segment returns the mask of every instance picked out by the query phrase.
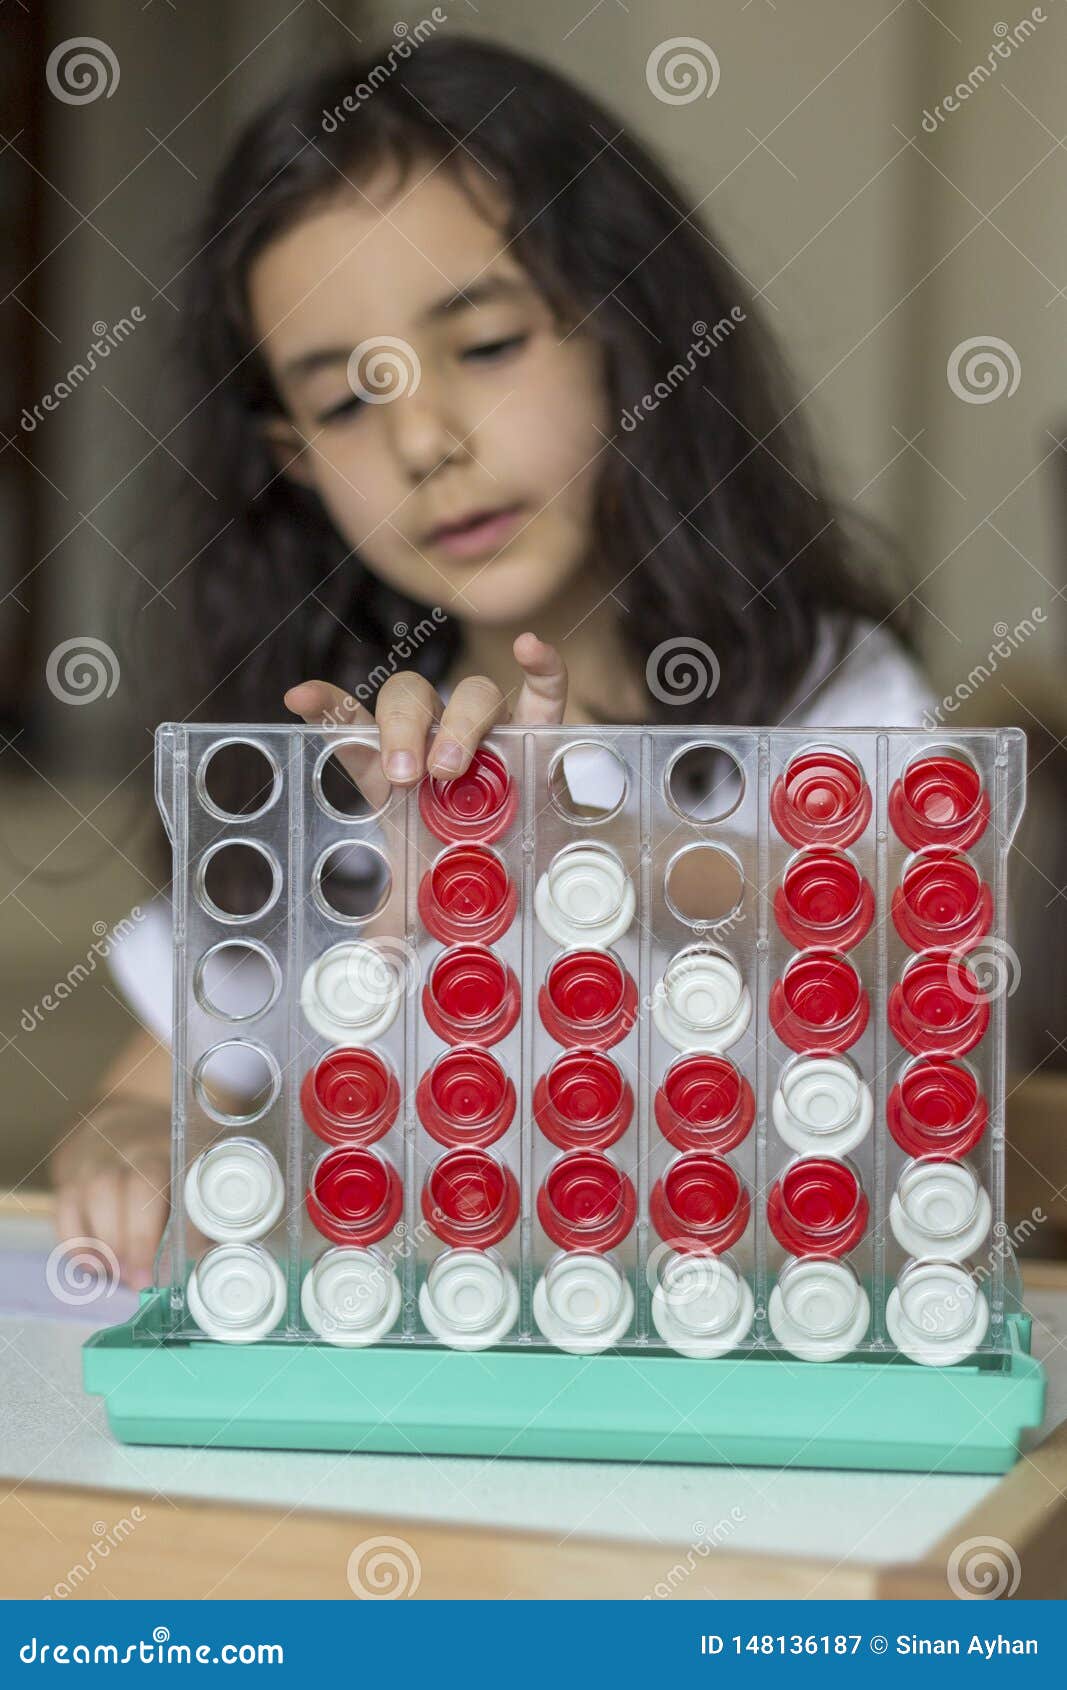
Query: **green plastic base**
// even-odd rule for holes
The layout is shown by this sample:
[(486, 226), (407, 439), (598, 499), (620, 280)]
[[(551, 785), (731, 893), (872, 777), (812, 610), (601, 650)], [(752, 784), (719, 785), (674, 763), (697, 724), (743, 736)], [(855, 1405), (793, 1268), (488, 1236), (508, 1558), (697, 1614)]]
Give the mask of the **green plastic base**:
[(560, 1458), (983, 1473), (1005, 1472), (1017, 1458), (1022, 1432), (1041, 1423), (1045, 1392), (1044, 1370), (1029, 1356), (1030, 1320), (1023, 1313), (1008, 1316), (1011, 1353), (940, 1370), (892, 1357), (812, 1365), (774, 1355), (704, 1361), (663, 1353), (607, 1354), (587, 1359), (544, 1350), (494, 1350), (475, 1355), (414, 1345), (352, 1350), (316, 1344), (160, 1342), (161, 1292), (148, 1292), (132, 1322), (95, 1333), (84, 1348), (86, 1391), (104, 1396), (111, 1430), (123, 1442), (203, 1446)]

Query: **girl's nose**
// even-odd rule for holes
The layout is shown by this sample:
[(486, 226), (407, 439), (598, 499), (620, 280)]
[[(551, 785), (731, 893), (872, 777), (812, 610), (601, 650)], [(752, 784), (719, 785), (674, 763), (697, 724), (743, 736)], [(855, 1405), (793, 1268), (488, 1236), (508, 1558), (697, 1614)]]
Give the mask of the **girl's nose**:
[(406, 473), (415, 481), (421, 480), (449, 461), (471, 456), (459, 419), (452, 416), (440, 397), (421, 384), (417, 390), (399, 397), (388, 405), (386, 422), (394, 450)]

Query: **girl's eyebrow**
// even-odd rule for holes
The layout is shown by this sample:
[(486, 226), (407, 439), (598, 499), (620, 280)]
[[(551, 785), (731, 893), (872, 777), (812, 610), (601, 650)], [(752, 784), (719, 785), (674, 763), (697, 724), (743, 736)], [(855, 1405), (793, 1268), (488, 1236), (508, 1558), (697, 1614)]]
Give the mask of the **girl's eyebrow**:
[[(479, 277), (429, 305), (420, 315), (419, 322), (433, 322), (497, 300), (520, 297), (529, 292), (529, 285), (523, 278), (500, 275)], [(348, 363), (352, 349), (348, 346), (312, 349), (297, 355), (282, 366), (280, 375), (290, 382), (300, 382), (324, 367)]]
[(529, 292), (529, 285), (524, 278), (498, 274), (479, 277), (429, 306), (421, 315), (424, 321), (434, 321), (446, 316), (502, 298), (512, 298)]

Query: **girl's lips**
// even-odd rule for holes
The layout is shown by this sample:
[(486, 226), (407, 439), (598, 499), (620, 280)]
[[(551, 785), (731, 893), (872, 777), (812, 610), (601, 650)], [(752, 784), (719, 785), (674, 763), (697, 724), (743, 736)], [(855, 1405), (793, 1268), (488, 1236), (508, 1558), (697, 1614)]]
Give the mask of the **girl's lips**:
[(476, 558), (498, 547), (519, 520), (523, 507), (517, 504), (502, 510), (488, 513), (461, 527), (452, 526), (432, 532), (427, 543), (455, 557)]

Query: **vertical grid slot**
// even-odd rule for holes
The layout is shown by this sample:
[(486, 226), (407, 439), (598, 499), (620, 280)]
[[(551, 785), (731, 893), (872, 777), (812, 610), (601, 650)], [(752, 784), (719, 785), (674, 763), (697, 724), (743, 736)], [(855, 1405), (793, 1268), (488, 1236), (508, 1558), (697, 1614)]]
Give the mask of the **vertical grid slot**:
[(187, 1263), (184, 1187), (187, 1118), (186, 1093), (188, 1078), (187, 1005), (188, 1001), (187, 908), (189, 874), (188, 845), (188, 730), (182, 725), (173, 730), (168, 771), (172, 841), (174, 850), (172, 919), (173, 929), (172, 976), (173, 1001), (171, 1167), (171, 1212), (168, 1230), (170, 1243), (172, 1284), (166, 1312), (169, 1329), (182, 1324)]
[[(1006, 1140), (1005, 1117), (1007, 1015), (1005, 990), (997, 990), (991, 1008), (991, 1033), (993, 1045), (990, 1145), (992, 1226), (990, 1292), (990, 1320), (989, 1343), (999, 1349), (1004, 1341), (1004, 1312), (1005, 1166)], [(1007, 736), (998, 736), (994, 768), (994, 785), (991, 822), (994, 853), (994, 932), (1006, 946), (1008, 929), (1007, 884), (1007, 855), (1013, 831), (1008, 815), (1007, 771), (1009, 762)]]
[(300, 1055), (302, 1044), (299, 995), (292, 985), (301, 979), (303, 956), (305, 795), (304, 768), (305, 736), (297, 731), (290, 739), (287, 763), (288, 813), (288, 865), (283, 865), (286, 930), (286, 960), (285, 979), (288, 984), (284, 1050), (278, 1056), (284, 1079), (284, 1116), (286, 1135), (287, 1333), (299, 1330), (301, 1318), (300, 1305), (304, 1195), (303, 1119), (300, 1103)]
[[(648, 1340), (650, 1293), (647, 1271), (649, 1235), (649, 1166), (650, 1146), (649, 1101), (653, 1082), (650, 1017), (645, 1008), (638, 1022), (637, 1125), (637, 1208), (635, 1290), (635, 1334), (639, 1342)], [(651, 834), (652, 816), (653, 743), (648, 734), (642, 734), (639, 741), (640, 817), (638, 1001), (644, 1007), (652, 1002), (651, 922), (653, 907)]]
[(888, 737), (880, 733), (876, 747), (875, 816), (875, 931), (877, 935), (873, 1051), (874, 1128), (873, 1133), (873, 1177), (871, 1231), (873, 1253), (872, 1268), (872, 1308), (869, 1338), (877, 1345), (885, 1342), (886, 1259), (888, 1215), (886, 1123), (887, 1065), (888, 946), (893, 929), (889, 914), (888, 859)]
[(534, 967), (533, 901), (535, 873), (534, 838), (538, 768), (536, 735), (527, 732), (522, 740), (521, 839), (522, 863), (519, 914), (521, 925), (521, 1001), (524, 1009), (520, 1021), (519, 1148), (520, 1174), (519, 1281), (520, 1293), (518, 1338), (527, 1340), (535, 1333), (532, 1312), (534, 1183), (533, 1126), (532, 1098), (537, 984)]
[(404, 826), (404, 955), (402, 959), (405, 985), (403, 1047), (400, 1056), (400, 1078), (403, 1115), (403, 1240), (400, 1274), (402, 1302), (401, 1335), (409, 1339), (416, 1335), (418, 1324), (417, 1293), (418, 1243), (422, 1230), (417, 1187), (417, 1125), (413, 1101), (419, 1074), (418, 1020), (420, 1012), (421, 971), (419, 967), (417, 893), (419, 875), (416, 860), (419, 819), (417, 788), (406, 790), (401, 804)]
[(754, 1195), (755, 1313), (752, 1342), (769, 1337), (767, 1305), (769, 1291), (766, 1206), (767, 1173), (768, 1053), (769, 915), (770, 855), (769, 835), (770, 742), (766, 733), (758, 737), (757, 764), (757, 840), (756, 1047), (755, 1191)]

